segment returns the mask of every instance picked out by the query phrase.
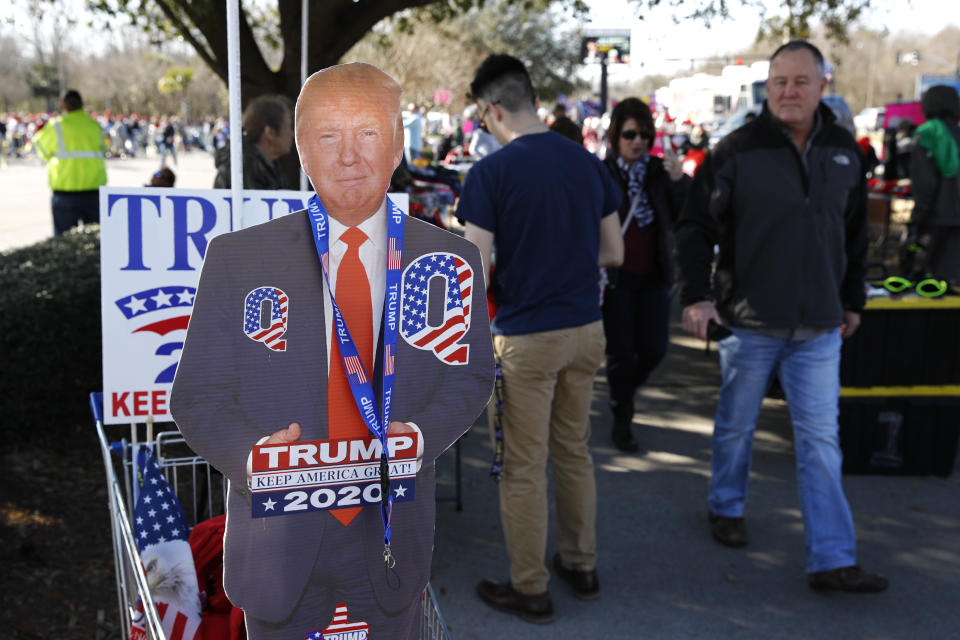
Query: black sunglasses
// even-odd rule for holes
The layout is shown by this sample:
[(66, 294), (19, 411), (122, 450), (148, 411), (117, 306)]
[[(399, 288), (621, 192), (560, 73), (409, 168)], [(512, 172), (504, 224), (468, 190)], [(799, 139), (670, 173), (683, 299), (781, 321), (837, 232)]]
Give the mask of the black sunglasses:
[(643, 139), (649, 141), (653, 140), (655, 136), (653, 132), (645, 131), (632, 130), (628, 130), (621, 133), (620, 137), (627, 140), (632, 140), (639, 136)]

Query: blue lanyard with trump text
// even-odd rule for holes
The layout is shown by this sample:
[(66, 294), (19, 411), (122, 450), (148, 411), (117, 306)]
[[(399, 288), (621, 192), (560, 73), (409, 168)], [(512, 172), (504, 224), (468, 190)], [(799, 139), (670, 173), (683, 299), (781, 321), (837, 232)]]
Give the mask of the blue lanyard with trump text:
[(382, 391), (383, 395), (382, 411), (378, 417), (372, 384), (335, 298), (329, 275), (329, 222), (327, 212), (316, 194), (309, 199), (308, 207), (317, 253), (319, 257), (331, 302), (335, 325), (334, 335), (337, 339), (343, 367), (358, 410), (369, 430), (381, 444), (380, 476), (381, 496), (381, 513), (384, 529), (384, 559), (389, 569), (395, 564), (390, 547), (392, 535), (391, 518), (394, 499), (389, 488), (389, 451), (387, 438), (394, 383), (394, 365), (397, 345), (401, 274), (401, 258), (404, 240), (404, 213), (387, 197), (387, 234), (388, 240), (387, 263), (383, 311), (385, 322), (384, 330)]

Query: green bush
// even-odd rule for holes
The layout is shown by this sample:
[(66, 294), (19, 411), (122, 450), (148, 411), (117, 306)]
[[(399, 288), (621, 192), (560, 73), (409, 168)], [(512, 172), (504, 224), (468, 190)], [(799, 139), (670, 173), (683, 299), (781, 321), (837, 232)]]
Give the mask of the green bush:
[(0, 253), (0, 424), (4, 442), (21, 441), (45, 433), (54, 435), (63, 428), (73, 427), (82, 422), (92, 425), (87, 394), (102, 388), (101, 351), (99, 226), (93, 225), (27, 247)]

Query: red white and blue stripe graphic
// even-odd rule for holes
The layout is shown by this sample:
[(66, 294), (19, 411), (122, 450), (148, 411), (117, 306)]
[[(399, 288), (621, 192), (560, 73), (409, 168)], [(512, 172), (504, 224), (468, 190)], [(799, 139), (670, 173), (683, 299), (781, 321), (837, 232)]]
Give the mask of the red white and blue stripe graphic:
[(393, 375), (395, 371), (395, 345), (386, 345), (384, 352), (384, 364), (383, 375)]
[[(172, 640), (191, 640), (195, 638), (201, 621), (199, 617), (193, 621), (186, 615), (175, 607), (171, 607), (165, 602), (156, 602), (157, 612), (167, 639)], [(138, 601), (135, 615), (131, 622), (131, 631), (128, 640), (147, 640), (146, 624), (142, 601)]]
[[(259, 287), (247, 294), (245, 299), (244, 318), (244, 332), (252, 340), (263, 343), (273, 351), (286, 351), (286, 340), (281, 339), (286, 331), (288, 316), (288, 297), (283, 290), (273, 287)], [(269, 325), (265, 327), (262, 318), (262, 310), (264, 302), (268, 302), (270, 306)]]
[[(459, 343), (470, 327), (473, 273), (468, 263), (459, 256), (446, 252), (434, 252), (418, 258), (405, 269), (402, 280), (403, 292), (400, 333), (409, 344), (423, 350), (431, 350), (444, 363), (454, 365), (464, 365), (468, 363), (469, 345)], [(436, 277), (442, 277), (445, 282), (444, 288), (443, 317), (431, 325), (428, 315), (430, 303), (430, 281)]]
[(367, 381), (363, 366), (358, 356), (350, 356), (343, 359), (346, 371), (350, 375), (356, 375), (358, 378), (360, 383), (366, 383)]
[(400, 269), (402, 256), (402, 251), (397, 248), (397, 243), (395, 238), (389, 238), (388, 263), (388, 269)]
[(348, 616), (348, 607), (340, 602), (336, 607), (333, 619), (329, 625), (323, 630), (316, 629), (307, 631), (304, 640), (370, 640), (368, 623), (361, 621), (350, 622)]
[[(142, 446), (137, 453), (137, 496), (134, 514), (134, 533), (158, 615), (167, 638), (171, 640), (194, 640), (202, 620), (194, 563), (189, 542), (190, 527), (178, 498), (162, 473), (149, 449)], [(146, 639), (146, 621), (141, 599), (136, 614), (131, 622), (130, 640)]]

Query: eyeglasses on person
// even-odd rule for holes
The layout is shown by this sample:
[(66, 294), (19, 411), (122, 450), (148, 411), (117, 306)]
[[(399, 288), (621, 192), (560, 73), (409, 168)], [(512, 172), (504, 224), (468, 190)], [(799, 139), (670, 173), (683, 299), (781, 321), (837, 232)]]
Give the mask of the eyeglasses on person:
[(648, 131), (629, 130), (621, 132), (620, 137), (627, 140), (632, 140), (639, 136), (644, 140), (648, 141), (652, 141), (655, 137), (653, 132)]

